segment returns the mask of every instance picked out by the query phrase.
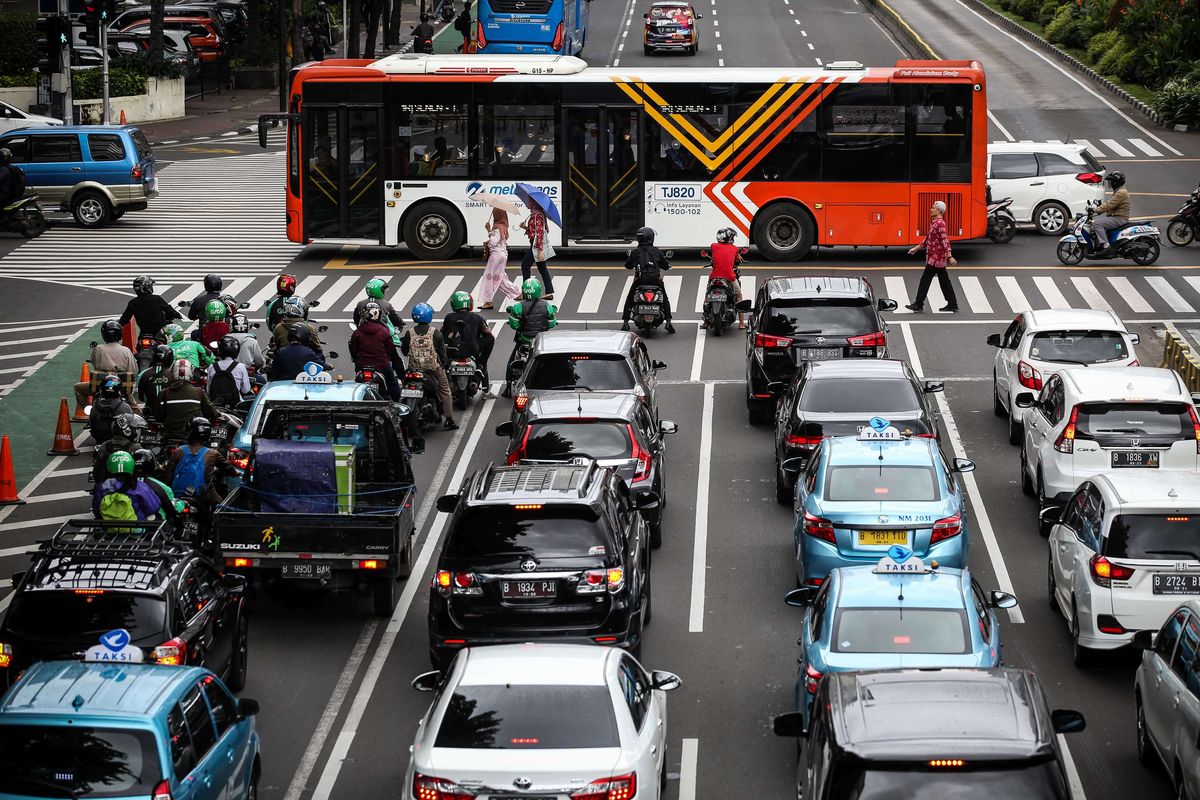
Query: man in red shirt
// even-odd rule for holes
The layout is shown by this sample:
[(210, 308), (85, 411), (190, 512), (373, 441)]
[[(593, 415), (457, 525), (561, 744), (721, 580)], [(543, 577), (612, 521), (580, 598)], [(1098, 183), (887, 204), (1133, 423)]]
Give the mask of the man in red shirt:
[[(737, 233), (731, 228), (723, 228), (717, 232), (717, 241), (711, 245), (712, 267), (708, 280), (721, 279), (726, 280), (732, 287), (735, 293), (734, 302), (741, 302), (742, 294), (739, 277), (736, 268), (741, 262), (740, 249), (733, 243)], [(739, 311), (739, 329), (746, 329), (744, 312)], [(702, 327), (708, 327), (705, 322)]]
[(945, 220), (946, 204), (939, 200), (934, 202), (931, 211), (931, 222), (924, 241), (909, 250), (909, 254), (913, 255), (923, 248), (926, 252), (926, 265), (920, 279), (916, 299), (905, 307), (916, 314), (922, 312), (929, 287), (935, 274), (947, 303), (940, 311), (947, 312), (958, 312), (957, 298), (947, 270), (947, 264), (956, 265), (956, 261), (951, 254), (949, 237)]

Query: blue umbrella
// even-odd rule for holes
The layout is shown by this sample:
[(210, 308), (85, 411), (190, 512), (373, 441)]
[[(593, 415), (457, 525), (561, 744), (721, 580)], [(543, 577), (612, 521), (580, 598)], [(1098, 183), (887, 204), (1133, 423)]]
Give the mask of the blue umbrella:
[(527, 206), (534, 204), (541, 207), (548, 219), (560, 227), (562, 227), (561, 215), (554, 202), (545, 192), (528, 184), (518, 182), (515, 186), (516, 193)]

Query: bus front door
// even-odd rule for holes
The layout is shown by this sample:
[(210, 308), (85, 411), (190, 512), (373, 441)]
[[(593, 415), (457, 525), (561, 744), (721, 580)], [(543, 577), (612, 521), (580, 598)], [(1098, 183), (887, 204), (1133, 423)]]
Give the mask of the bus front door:
[(637, 108), (591, 106), (566, 108), (567, 153), (567, 174), (564, 183), (564, 234), (567, 239), (578, 241), (631, 241), (644, 220), (643, 182), (641, 163), (640, 117)]
[(382, 116), (379, 108), (365, 107), (307, 106), (304, 111), (303, 196), (306, 240), (347, 239), (381, 242), (382, 232), (382, 196), (380, 179), (380, 144), (382, 133)]

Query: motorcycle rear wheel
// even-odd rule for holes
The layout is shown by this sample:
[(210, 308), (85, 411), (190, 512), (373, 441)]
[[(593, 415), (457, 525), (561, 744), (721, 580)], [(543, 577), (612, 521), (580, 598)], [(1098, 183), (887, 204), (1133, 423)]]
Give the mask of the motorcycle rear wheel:
[(20, 233), (24, 238), (31, 239), (38, 237), (47, 230), (47, 224), (45, 219), (40, 213), (32, 212), (24, 213), (20, 226)]
[(1006, 244), (1012, 241), (1016, 234), (1016, 226), (1014, 221), (1009, 217), (1002, 215), (998, 215), (994, 224), (994, 227), (990, 237), (996, 243)]
[(1173, 245), (1179, 247), (1187, 246), (1193, 242), (1195, 238), (1195, 231), (1192, 225), (1188, 220), (1181, 216), (1177, 216), (1170, 220), (1166, 228), (1166, 235), (1169, 242)]
[(1065, 265), (1072, 266), (1077, 265), (1083, 261), (1084, 255), (1084, 250), (1083, 245), (1079, 242), (1059, 242), (1056, 254), (1061, 263)]
[(1155, 239), (1150, 239), (1144, 243), (1149, 248), (1145, 251), (1138, 248), (1131, 257), (1134, 262), (1143, 266), (1150, 265), (1156, 262), (1160, 255), (1161, 248), (1159, 242)]

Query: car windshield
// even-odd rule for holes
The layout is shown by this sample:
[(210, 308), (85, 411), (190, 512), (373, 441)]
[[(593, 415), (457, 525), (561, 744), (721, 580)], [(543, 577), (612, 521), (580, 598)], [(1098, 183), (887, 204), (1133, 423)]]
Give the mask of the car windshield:
[(466, 559), (532, 555), (538, 558), (563, 558), (592, 556), (604, 553), (609, 546), (605, 525), (588, 509), (549, 505), (530, 509), (518, 509), (507, 506), (488, 506), (469, 509), (460, 519), (446, 545), (443, 555), (449, 558)]
[(536, 750), (540, 749), (617, 748), (620, 744), (611, 696), (607, 686), (531, 685), (459, 685), (449, 700), (433, 746), (443, 748)]
[(761, 324), (761, 332), (769, 335), (792, 336), (807, 334), (822, 334), (828, 336), (851, 336), (877, 332), (878, 324), (873, 306), (867, 298), (805, 299), (771, 301), (764, 312)]
[(802, 391), (800, 407), (803, 411), (874, 415), (901, 412), (915, 412), (921, 407), (914, 386), (907, 379), (862, 379), (848, 376), (840, 378), (824, 378), (807, 382)]
[(7, 627), (14, 632), (31, 639), (46, 640), (100, 633), (119, 628), (128, 629), (135, 638), (165, 629), (166, 603), (162, 598), (150, 595), (122, 593), (99, 590), (82, 589), (78, 590), (34, 590), (16, 595), (6, 620)]
[(525, 383), (526, 388), (535, 390), (568, 389), (578, 388), (586, 391), (627, 390), (634, 388), (634, 376), (625, 356), (612, 354), (577, 355), (565, 354), (541, 354), (534, 359)]
[(970, 797), (986, 797), (990, 800), (1066, 800), (1070, 795), (1060, 768), (1053, 761), (1025, 762), (1010, 765), (982, 762), (978, 767), (968, 763), (965, 768), (938, 770), (929, 769), (927, 761), (915, 764), (910, 768), (880, 769), (854, 760), (835, 763), (829, 794), (825, 796), (831, 800), (890, 800), (919, 797), (923, 800), (959, 800)]
[(1121, 514), (1114, 518), (1103, 547), (1105, 557), (1169, 560), (1191, 560), (1200, 561), (1200, 516), (1190, 515)]
[(1131, 357), (1123, 335), (1115, 331), (1093, 330), (1060, 330), (1056, 331), (1039, 331), (1033, 335), (1030, 345), (1030, 358), (1048, 362), (1082, 364), (1092, 364), (1123, 360)]
[(0, 728), (0, 792), (7, 796), (26, 796), (50, 798), (104, 798), (138, 796), (149, 797), (163, 775), (153, 734), (147, 731), (68, 726), (17, 725), (3, 724)]
[(612, 421), (583, 421), (579, 422), (558, 422), (536, 423), (530, 426), (528, 437), (525, 441), (524, 457), (530, 459), (560, 459), (578, 456), (586, 456), (597, 459), (629, 458), (631, 451), (628, 424)]
[(834, 625), (833, 651), (843, 653), (940, 654), (963, 654), (971, 652), (965, 612), (961, 609), (893, 608), (843, 608), (838, 612)]
[(932, 468), (920, 466), (868, 466), (851, 465), (830, 467), (828, 471), (825, 499), (831, 501), (874, 501), (883, 502), (932, 501), (940, 499), (940, 491)]
[(1191, 415), (1187, 406), (1181, 403), (1160, 403), (1132, 402), (1128, 403), (1086, 403), (1079, 406), (1079, 414), (1077, 420), (1077, 435), (1086, 438), (1093, 435), (1122, 434), (1141, 436), (1190, 438), (1194, 436), (1194, 429)]

